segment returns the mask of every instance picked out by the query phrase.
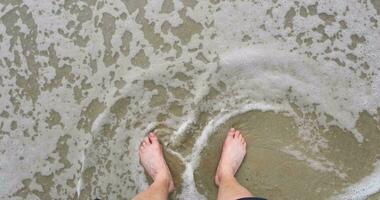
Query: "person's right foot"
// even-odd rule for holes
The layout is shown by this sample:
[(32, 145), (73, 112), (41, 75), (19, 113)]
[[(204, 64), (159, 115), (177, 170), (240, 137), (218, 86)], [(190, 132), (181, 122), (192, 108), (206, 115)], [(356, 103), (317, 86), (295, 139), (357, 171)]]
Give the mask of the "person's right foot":
[(240, 166), (246, 154), (246, 142), (242, 135), (241, 136), (240, 131), (236, 130), (232, 127), (228, 133), (223, 146), (222, 154), (220, 159), (215, 177), (215, 182), (219, 187), (219, 183), (220, 185), (222, 179), (226, 177), (233, 177)]

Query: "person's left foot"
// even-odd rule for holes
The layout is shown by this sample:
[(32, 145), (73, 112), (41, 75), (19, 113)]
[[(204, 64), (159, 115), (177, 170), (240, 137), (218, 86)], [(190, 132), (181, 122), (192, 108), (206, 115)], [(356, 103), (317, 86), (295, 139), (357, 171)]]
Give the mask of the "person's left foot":
[(139, 153), (141, 162), (143, 166), (147, 172), (153, 179), (155, 181), (166, 181), (168, 184), (169, 188), (169, 192), (173, 191), (174, 189), (174, 185), (172, 177), (163, 155), (162, 148), (155, 133), (151, 132), (149, 136), (145, 137), (142, 143), (141, 142)]

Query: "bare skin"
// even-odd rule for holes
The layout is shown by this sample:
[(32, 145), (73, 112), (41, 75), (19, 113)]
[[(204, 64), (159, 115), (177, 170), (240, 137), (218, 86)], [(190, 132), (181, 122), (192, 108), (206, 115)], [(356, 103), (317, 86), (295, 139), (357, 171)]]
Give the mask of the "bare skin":
[(146, 136), (140, 146), (139, 152), (141, 164), (142, 164), (146, 171), (152, 178), (153, 182), (148, 189), (141, 193), (137, 195), (134, 199), (139, 200), (160, 200), (167, 199), (170, 192), (174, 191), (174, 186), (172, 177), (163, 155), (162, 148), (155, 133), (151, 132), (147, 138)]
[[(228, 133), (224, 143), (222, 154), (219, 163), (215, 177), (215, 183), (219, 186), (218, 195), (218, 200), (226, 200), (237, 199), (245, 197), (251, 197), (252, 195), (249, 191), (238, 183), (234, 176), (241, 164), (246, 154), (246, 142), (240, 132), (232, 128)], [(147, 172), (154, 180), (147, 190), (137, 195), (133, 200), (164, 200), (168, 198), (169, 193), (174, 190), (174, 186), (172, 177), (163, 155), (162, 148), (155, 133), (150, 133), (149, 136), (144, 138), (139, 151), (141, 163)]]
[(252, 195), (247, 189), (240, 185), (234, 176), (239, 168), (246, 154), (246, 142), (244, 138), (238, 130), (231, 128), (226, 137), (223, 147), (222, 154), (220, 159), (215, 177), (215, 184), (219, 187), (218, 194), (218, 200), (238, 199), (245, 197), (251, 197)]

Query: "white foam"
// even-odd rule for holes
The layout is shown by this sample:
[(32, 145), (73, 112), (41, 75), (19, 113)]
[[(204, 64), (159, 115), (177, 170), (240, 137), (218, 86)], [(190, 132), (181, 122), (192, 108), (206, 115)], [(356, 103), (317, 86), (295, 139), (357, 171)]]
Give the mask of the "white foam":
[(229, 111), (225, 111), (219, 114), (211, 120), (209, 122), (203, 129), (201, 135), (197, 139), (195, 144), (192, 150), (192, 153), (184, 159), (185, 165), (185, 171), (182, 177), (184, 181), (182, 187), (187, 189), (181, 194), (181, 199), (207, 199), (197, 191), (194, 179), (194, 170), (198, 167), (201, 153), (204, 148), (205, 147), (210, 136), (214, 133), (216, 129), (231, 118), (240, 114), (253, 110), (269, 111), (268, 110), (274, 111), (278, 111), (285, 110), (285, 108), (281, 106), (275, 105), (269, 105), (263, 102), (260, 103), (252, 104), (242, 106), (240, 109)]
[[(205, 198), (197, 192), (192, 174), (198, 165), (200, 154), (216, 128), (232, 117), (253, 109), (292, 111), (287, 100), (288, 88), (292, 88), (291, 98), (306, 111), (313, 111), (313, 105), (317, 105), (316, 112), (331, 115), (335, 119), (327, 124), (322, 114), (318, 120), (323, 125), (335, 125), (351, 131), (359, 143), (365, 139), (355, 127), (360, 112), (367, 111), (373, 115), (380, 104), (379, 45), (379, 28), (371, 25), (370, 17), (380, 20), (369, 3), (353, 0), (342, 1), (318, 0), (318, 13), (335, 13), (337, 22), (325, 27), (327, 36), (339, 36), (332, 41), (318, 42), (323, 36), (313, 28), (324, 23), (317, 15), (305, 17), (296, 14), (293, 21), (293, 31), (283, 25), (284, 16), (291, 7), (298, 7), (286, 0), (270, 1), (223, 1), (214, 6), (207, 1), (199, 1), (194, 8), (187, 8), (179, 1), (174, 1), (174, 13), (159, 15), (161, 1), (149, 1), (145, 7), (145, 15), (156, 32), (171, 46), (180, 40), (170, 31), (161, 34), (163, 22), (169, 22), (172, 27), (178, 27), (183, 21), (177, 11), (186, 10), (186, 16), (203, 25), (202, 36), (195, 34), (188, 44), (180, 44), (182, 55), (178, 57), (174, 47), (167, 52), (155, 51), (146, 38), (136, 17), (138, 12), (130, 13), (122, 1), (95, 5), (97, 9), (92, 9), (92, 20), (78, 24), (78, 15), (68, 9), (62, 9), (60, 4), (29, 0), (23, 0), (23, 9), (27, 9), (36, 25), (35, 30), (17, 22), (23, 32), (34, 31), (36, 35), (36, 50), (45, 52), (50, 45), (54, 46), (60, 67), (64, 64), (73, 65), (71, 73), (75, 75), (75, 84), (69, 85), (64, 77), (62, 86), (47, 92), (42, 90), (35, 106), (27, 99), (19, 98), (23, 113), (34, 112), (32, 119), (12, 111), (8, 119), (3, 118), (3, 131), (12, 132), (10, 124), (12, 119), (32, 133), (35, 124), (39, 131), (32, 140), (17, 133), (0, 139), (5, 151), (3, 155), (2, 182), (11, 184), (1, 184), (0, 197), (5, 197), (23, 187), (22, 180), (33, 177), (33, 173), (59, 170), (58, 158), (54, 163), (41, 162), (53, 152), (59, 135), (70, 134), (75, 142), (86, 143), (88, 134), (76, 129), (82, 111), (94, 97), (105, 103), (107, 108), (94, 121), (91, 128), (91, 136), (96, 136), (103, 124), (114, 121), (109, 108), (118, 100), (115, 93), (134, 98), (126, 116), (119, 125), (116, 136), (130, 136), (130, 146), (126, 147), (132, 152), (126, 160), (128, 167), (113, 168), (113, 172), (100, 175), (96, 188), (106, 189), (108, 183), (113, 184), (109, 177), (115, 174), (123, 174), (127, 168), (132, 173), (129, 187), (136, 185), (140, 191), (148, 185), (140, 165), (136, 150), (143, 136), (155, 127), (158, 113), (167, 113), (167, 105), (154, 109), (148, 104), (155, 93), (144, 90), (143, 81), (150, 80), (165, 87), (180, 87), (189, 90), (193, 96), (183, 100), (185, 115), (165, 120), (165, 124), (176, 130), (170, 142), (178, 142), (197, 119), (196, 112), (202, 109), (219, 113), (207, 125), (197, 140), (190, 156), (185, 159), (177, 154), (186, 164), (184, 188), (189, 189), (182, 194), (182, 199), (200, 199)], [(77, 176), (79, 170), (93, 163), (97, 156), (83, 154), (77, 149), (94, 148), (90, 146), (71, 145), (69, 159), (73, 166), (54, 176), (55, 182), (71, 193), (71, 188), (66, 183), (69, 177)], [(120, 56), (115, 65), (122, 67), (107, 66), (101, 61), (105, 51), (102, 32), (99, 28), (99, 20), (105, 12), (116, 17), (116, 30), (111, 39), (112, 51)], [(15, 51), (30, 55), (35, 51), (16, 42), (12, 45), (13, 35), (8, 35), (5, 25), (0, 23), (1, 42), (0, 51), (2, 60), (6, 57), (13, 63)], [(347, 189), (346, 197), (351, 194), (360, 198), (378, 191), (378, 166), (372, 176), (364, 178), (362, 182)], [(8, 110), (17, 110), (11, 102), (14, 92), (23, 89), (17, 87), (15, 78), (3, 78), (2, 83), (0, 102)], [(54, 109), (61, 114), (64, 128), (52, 135), (43, 120), (36, 124), (34, 120), (48, 117), (44, 110)], [(131, 59), (142, 47), (151, 62), (150, 70), (133, 67)], [(25, 56), (21, 56), (21, 67), (3, 68), (4, 77), (13, 77), (15, 72), (27, 78), (30, 74)], [(85, 77), (93, 88), (86, 90), (86, 97), (78, 104), (74, 98), (73, 90)], [(211, 86), (215, 87), (220, 80), (228, 87), (216, 101), (204, 102)], [(133, 33), (129, 55), (125, 56), (118, 50), (126, 29)], [(117, 154), (123, 145), (111, 145), (126, 139), (117, 137), (110, 142), (110, 159), (118, 166), (119, 158)], [(353, 34), (364, 35), (366, 42), (352, 50), (347, 47)], [(90, 38), (85, 47), (76, 44), (74, 29), (67, 27), (72, 22), (80, 29), (77, 35)], [(41, 85), (55, 77), (52, 68), (40, 69), (39, 80)], [(184, 72), (190, 79), (188, 85), (169, 78), (171, 72)], [(368, 80), (361, 79), (355, 71), (361, 72), (360, 64), (365, 61), (370, 66), (365, 73), (371, 76)], [(314, 43), (309, 45), (297, 44), (297, 34), (302, 33), (306, 36), (300, 40), (310, 37)], [(34, 61), (49, 67), (48, 57), (36, 52)], [(97, 60), (97, 72), (89, 73), (88, 58)], [(120, 78), (125, 81), (126, 87), (120, 90), (113, 87), (113, 81)], [(325, 61), (324, 57), (337, 58), (347, 63), (344, 68), (331, 61)], [(1, 16), (18, 7), (8, 4), (0, 9)], [(206, 64), (196, 58), (196, 53), (203, 53), (211, 63)], [(345, 58), (347, 53), (358, 55), (358, 63)], [(13, 149), (24, 145), (23, 160), (17, 160), (21, 153)], [(181, 64), (192, 61), (194, 70), (184, 69)], [(317, 1), (308, 0), (298, 2), (300, 6), (312, 5)], [(221, 58), (220, 71), (216, 71), (215, 57)], [(347, 22), (348, 28), (343, 30), (338, 23), (341, 20)], [(83, 185), (81, 178), (75, 188), (78, 194)], [(69, 6), (81, 8), (86, 3), (80, 2)], [(246, 33), (252, 41), (243, 42), (242, 37)], [(316, 57), (316, 62), (305, 57), (308, 53)], [(339, 50), (326, 54), (326, 47)], [(127, 21), (118, 16), (124, 13), (128, 13)], [(169, 93), (168, 102), (178, 101)], [(123, 184), (126, 193), (134, 191)], [(141, 122), (141, 127), (133, 128), (135, 122)], [(28, 170), (13, 166), (29, 166)], [(259, 47), (257, 43), (270, 45)], [(170, 71), (167, 66), (175, 65)], [(113, 71), (114, 77), (108, 76)], [(170, 62), (173, 57), (176, 62)], [(270, 9), (271, 17), (267, 14)], [(57, 192), (52, 188), (51, 193)], [(215, 38), (210, 37), (216, 33)]]
[[(305, 111), (314, 111), (310, 105), (315, 105), (318, 113), (325, 113), (332, 116), (335, 120), (329, 124), (336, 125), (344, 129), (351, 130), (358, 142), (363, 142), (363, 137), (355, 127), (360, 112), (365, 110), (375, 115), (377, 107), (380, 107), (379, 85), (373, 84), (368, 85), (368, 82), (359, 78), (349, 69), (323, 63), (316, 62), (312, 60), (282, 51), (276, 51), (277, 46), (268, 46), (270, 47), (248, 48), (240, 49), (225, 53), (221, 57), (221, 64), (223, 67), (221, 70), (221, 77), (229, 87), (227, 93), (237, 93), (237, 96), (247, 97), (253, 101), (265, 101), (271, 103), (277, 102), (288, 95), (299, 105), (301, 105)], [(327, 124), (322, 119), (318, 119), (321, 124)], [(281, 102), (288, 103), (286, 100)], [(291, 93), (288, 92), (291, 87)]]
[(313, 170), (324, 172), (334, 172), (338, 177), (342, 179), (346, 179), (347, 178), (347, 174), (343, 172), (342, 172), (338, 169), (335, 168), (337, 167), (333, 164), (335, 163), (330, 162), (327, 160), (317, 160), (309, 157), (305, 154), (302, 152), (296, 149), (292, 146), (288, 146), (284, 148), (281, 151), (295, 157), (296, 159), (306, 161)]
[(191, 126), (192, 124), (196, 122), (196, 115), (194, 111), (189, 114), (187, 120), (182, 123), (181, 124), (179, 127), (173, 134), (170, 138), (171, 141), (169, 142), (173, 143), (178, 141), (178, 138), (181, 138)]
[(182, 185), (182, 188), (184, 188), (183, 192), (179, 195), (180, 199), (195, 199), (206, 200), (206, 197), (199, 193), (195, 185), (194, 176), (193, 174), (195, 169), (192, 166), (192, 165), (187, 164), (185, 170), (185, 171), (182, 177), (183, 177), (184, 181)]
[(207, 143), (208, 140), (211, 134), (213, 134), (216, 129), (217, 128), (231, 118), (240, 114), (253, 110), (269, 111), (268, 110), (274, 111), (278, 111), (285, 110), (284, 107), (277, 105), (270, 105), (263, 102), (259, 102), (261, 103), (250, 104), (248, 105), (244, 105), (240, 108), (232, 111), (226, 111), (219, 114), (211, 120), (209, 122), (204, 128), (202, 131), (201, 135), (198, 137), (196, 142), (192, 150), (192, 153), (188, 159), (189, 161), (190, 159), (193, 167), (197, 167), (199, 160), (200, 156), (199, 158), (201, 152)]
[(333, 197), (330, 199), (343, 200), (363, 200), (367, 199), (370, 195), (380, 192), (380, 160), (378, 160), (374, 165), (374, 169), (372, 173), (369, 175), (363, 178), (358, 182), (346, 188), (343, 193)]

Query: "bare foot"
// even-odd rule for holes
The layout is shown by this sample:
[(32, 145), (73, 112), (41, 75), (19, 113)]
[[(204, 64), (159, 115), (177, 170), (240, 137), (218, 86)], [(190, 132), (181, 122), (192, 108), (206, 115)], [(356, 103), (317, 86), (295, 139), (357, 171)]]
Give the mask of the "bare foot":
[(145, 137), (142, 143), (141, 144), (139, 153), (140, 157), (140, 160), (143, 166), (149, 175), (152, 177), (154, 181), (164, 181), (168, 183), (169, 188), (169, 192), (170, 192), (174, 190), (174, 185), (171, 174), (164, 158), (161, 145), (160, 145), (157, 137), (155, 133), (151, 132), (149, 136)]
[(246, 142), (242, 135), (241, 136), (240, 131), (236, 130), (233, 128), (231, 128), (227, 135), (227, 136), (224, 143), (221, 157), (218, 166), (215, 178), (215, 183), (219, 186), (220, 183), (223, 178), (228, 177), (233, 177), (240, 166), (246, 154)]

